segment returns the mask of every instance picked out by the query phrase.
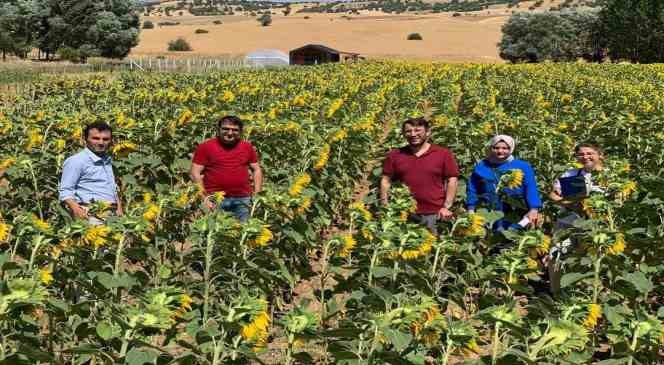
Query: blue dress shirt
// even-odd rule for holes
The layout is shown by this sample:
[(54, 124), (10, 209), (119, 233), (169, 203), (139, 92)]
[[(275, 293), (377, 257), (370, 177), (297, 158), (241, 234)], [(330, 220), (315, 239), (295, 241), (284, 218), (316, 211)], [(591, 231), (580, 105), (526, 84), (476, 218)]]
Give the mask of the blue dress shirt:
[(88, 204), (92, 201), (104, 201), (112, 203), (117, 203), (117, 187), (112, 167), (112, 160), (109, 154), (102, 157), (97, 155), (87, 148), (85, 149), (65, 160), (59, 188), (59, 200), (73, 199), (80, 203)]

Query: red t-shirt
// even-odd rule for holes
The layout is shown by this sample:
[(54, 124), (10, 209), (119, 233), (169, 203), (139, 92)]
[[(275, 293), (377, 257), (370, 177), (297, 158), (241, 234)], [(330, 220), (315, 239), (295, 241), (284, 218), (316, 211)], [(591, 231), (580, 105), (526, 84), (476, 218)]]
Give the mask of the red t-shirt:
[(253, 146), (249, 142), (241, 140), (234, 147), (230, 148), (225, 147), (219, 142), (217, 138), (212, 138), (200, 144), (196, 149), (193, 156), (193, 163), (204, 166), (203, 174), (204, 174), (203, 182), (207, 193), (222, 191), (229, 197), (246, 197), (252, 195), (252, 187), (250, 186), (249, 163), (256, 163), (258, 159), (257, 154)]
[(453, 154), (450, 150), (431, 143), (429, 150), (419, 157), (415, 156), (408, 147), (391, 150), (384, 161), (383, 166), (383, 174), (394, 180), (403, 182), (409, 189), (417, 203), (417, 214), (435, 214), (444, 206), (445, 192), (444, 179), (451, 177), (458, 177), (459, 170)]

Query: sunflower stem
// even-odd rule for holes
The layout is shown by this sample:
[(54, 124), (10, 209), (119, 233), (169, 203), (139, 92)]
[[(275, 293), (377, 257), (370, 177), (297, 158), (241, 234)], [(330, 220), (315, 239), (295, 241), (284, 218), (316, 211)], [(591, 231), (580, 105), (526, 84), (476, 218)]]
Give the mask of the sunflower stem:
[(499, 333), (501, 325), (501, 323), (500, 322), (496, 322), (494, 326), (494, 332), (492, 344), (492, 365), (495, 365), (498, 357), (498, 348), (500, 341)]

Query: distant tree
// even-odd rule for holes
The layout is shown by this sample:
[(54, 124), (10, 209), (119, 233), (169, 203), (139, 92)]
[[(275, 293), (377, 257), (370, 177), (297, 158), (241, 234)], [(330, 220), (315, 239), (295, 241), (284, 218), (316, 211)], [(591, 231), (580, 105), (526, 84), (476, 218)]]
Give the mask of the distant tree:
[(514, 62), (524, 61), (537, 62), (545, 60), (562, 61), (571, 61), (581, 57), (588, 58), (595, 54), (601, 52), (601, 41), (597, 31), (598, 17), (597, 13), (593, 11), (580, 12), (518, 13), (514, 14), (502, 28), (503, 36), (499, 45), (501, 58)]
[(660, 0), (605, 0), (600, 13), (601, 30), (606, 39), (606, 43), (610, 57), (615, 60), (624, 59), (634, 62), (647, 63), (664, 62), (664, 1)]
[(272, 19), (271, 15), (267, 14), (264, 14), (256, 20), (263, 26), (268, 26), (272, 23)]
[(113, 58), (121, 58), (126, 56), (132, 47), (137, 46), (140, 23), (136, 10), (135, 2), (131, 0), (98, 1), (92, 0), (38, 0), (39, 4), (40, 27), (38, 29), (38, 47), (49, 55), (63, 47), (78, 49), (81, 55), (82, 61), (91, 56), (99, 56)]
[(37, 31), (39, 24), (39, 15), (40, 9), (37, 0), (3, 0), (0, 4), (0, 51), (3, 55), (3, 60), (5, 60), (7, 54), (13, 54), (24, 59), (33, 47), (37, 35)]
[(407, 40), (421, 40), (423, 39), (421, 35), (418, 33), (411, 33), (407, 35)]
[(287, 5), (285, 9), (282, 10), (282, 13), (285, 15), (283, 16), (288, 16), (291, 12), (292, 10), (290, 6), (291, 5)]
[(153, 29), (155, 27), (153, 22), (149, 20), (144, 20), (142, 28), (145, 29)]

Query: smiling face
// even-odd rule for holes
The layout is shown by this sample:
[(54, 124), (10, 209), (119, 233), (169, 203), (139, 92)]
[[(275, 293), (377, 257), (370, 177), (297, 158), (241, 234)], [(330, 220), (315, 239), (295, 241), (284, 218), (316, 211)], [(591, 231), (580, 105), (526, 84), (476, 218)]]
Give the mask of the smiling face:
[(491, 153), (493, 158), (500, 161), (504, 161), (508, 159), (511, 154), (510, 149), (510, 148), (506, 142), (500, 141), (492, 146), (491, 149)]
[(406, 123), (403, 128), (402, 132), (410, 147), (414, 148), (418, 148), (424, 144), (429, 138), (431, 134), (431, 130), (426, 128), (425, 126), (414, 126), (410, 124)]
[(86, 146), (94, 153), (98, 155), (102, 155), (106, 154), (112, 142), (112, 134), (110, 130), (99, 131), (98, 129), (94, 128), (90, 129), (86, 138)]
[(217, 135), (220, 142), (224, 145), (228, 146), (232, 146), (238, 143), (240, 139), (242, 130), (239, 126), (234, 123), (228, 122), (222, 122), (218, 129), (218, 133)]
[(576, 153), (576, 158), (577, 162), (583, 165), (583, 169), (589, 172), (602, 169), (602, 154), (594, 148), (588, 147), (580, 147)]

